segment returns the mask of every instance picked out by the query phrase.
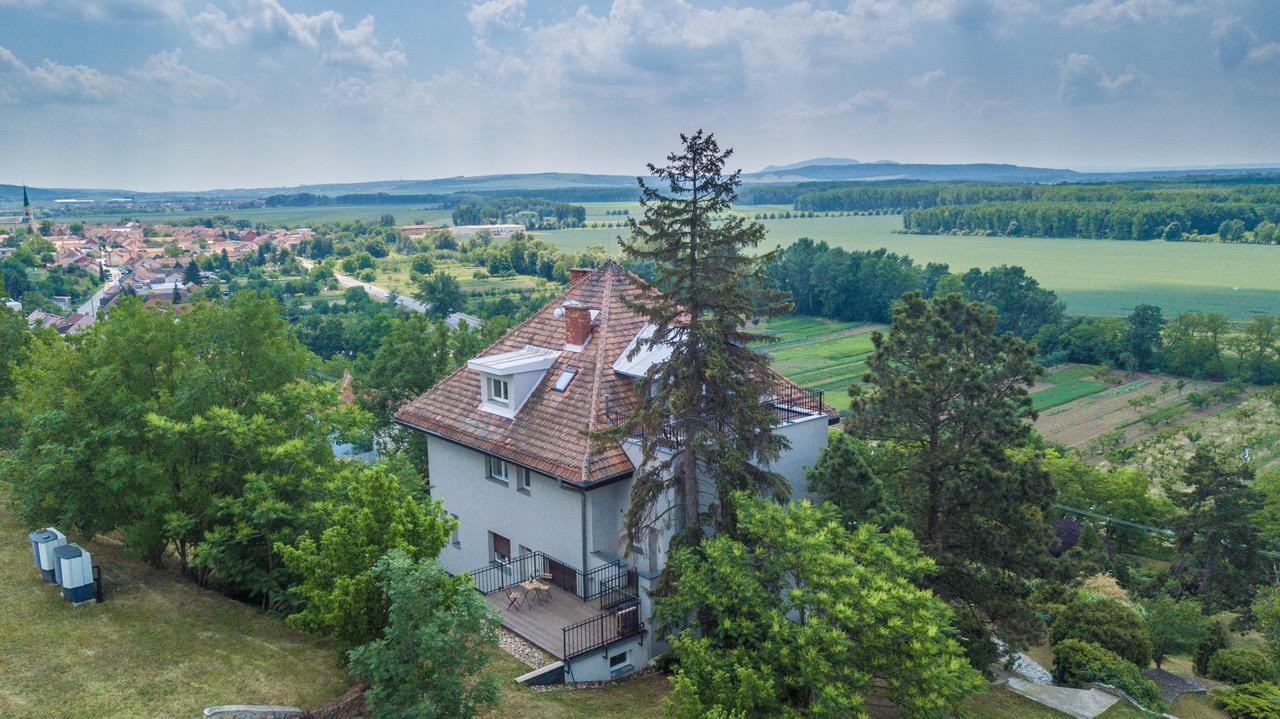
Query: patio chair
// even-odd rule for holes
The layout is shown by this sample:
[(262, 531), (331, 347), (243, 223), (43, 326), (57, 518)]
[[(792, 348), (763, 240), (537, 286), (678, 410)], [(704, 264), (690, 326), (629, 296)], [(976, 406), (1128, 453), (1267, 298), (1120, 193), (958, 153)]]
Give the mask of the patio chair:
[(523, 603), (521, 595), (515, 591), (507, 591), (506, 595), (509, 600), (508, 609), (512, 609), (513, 608), (518, 611)]

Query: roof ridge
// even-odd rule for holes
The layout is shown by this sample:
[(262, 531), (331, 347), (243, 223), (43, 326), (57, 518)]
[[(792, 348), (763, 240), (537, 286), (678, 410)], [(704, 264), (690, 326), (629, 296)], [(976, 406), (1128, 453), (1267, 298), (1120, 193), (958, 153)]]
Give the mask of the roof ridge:
[[(604, 277), (604, 285), (601, 291), (600, 326), (598, 335), (592, 385), (592, 393), (589, 407), (587, 433), (596, 431), (600, 389), (602, 383), (601, 370), (604, 363), (604, 354), (607, 343), (612, 299), (612, 288), (614, 275), (610, 268), (613, 262), (608, 262), (601, 267), (605, 270)], [(583, 458), (581, 473), (582, 480), (585, 484), (590, 481), (590, 469), (595, 444), (589, 439)]]

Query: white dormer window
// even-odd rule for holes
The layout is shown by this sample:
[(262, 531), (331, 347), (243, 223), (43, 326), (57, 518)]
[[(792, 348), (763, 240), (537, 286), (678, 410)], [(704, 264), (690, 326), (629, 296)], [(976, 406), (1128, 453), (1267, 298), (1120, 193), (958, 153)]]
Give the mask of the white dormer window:
[(498, 377), (487, 377), (487, 401), (497, 404), (504, 407), (508, 406), (510, 397), (509, 386), (509, 382), (507, 379)]
[(513, 419), (560, 355), (560, 351), (531, 345), (527, 345), (519, 350), (474, 358), (468, 362), (468, 367), (479, 374), (480, 409), (509, 419)]

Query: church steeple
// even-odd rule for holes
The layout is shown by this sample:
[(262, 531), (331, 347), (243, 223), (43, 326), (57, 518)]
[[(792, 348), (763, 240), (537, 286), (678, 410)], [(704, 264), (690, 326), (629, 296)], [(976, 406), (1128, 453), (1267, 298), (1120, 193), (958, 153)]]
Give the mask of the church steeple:
[(23, 188), (23, 223), (34, 230), (35, 224), (34, 219), (28, 195), (27, 188), (24, 183)]

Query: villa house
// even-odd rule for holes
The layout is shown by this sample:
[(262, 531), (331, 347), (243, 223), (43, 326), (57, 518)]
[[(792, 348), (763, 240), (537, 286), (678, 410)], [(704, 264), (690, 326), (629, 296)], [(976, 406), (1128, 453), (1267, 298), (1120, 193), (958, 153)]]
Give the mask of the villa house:
[[(607, 680), (645, 666), (665, 648), (648, 630), (653, 612), (647, 591), (665, 565), (667, 542), (678, 527), (663, 523), (632, 545), (625, 540), (624, 519), (634, 474), (643, 457), (637, 439), (593, 443), (587, 433), (616, 425), (639, 405), (647, 370), (670, 355), (663, 347), (634, 349), (654, 328), (623, 302), (642, 292), (633, 277), (612, 261), (595, 270), (573, 269), (567, 293), (545, 306), (421, 396), (400, 406), (395, 421), (427, 436), (432, 494), (460, 524), (439, 558), (451, 573), (469, 572), (508, 628), (545, 650), (558, 660), (529, 678), (531, 682)], [(827, 442), (828, 427), (838, 416), (820, 397), (775, 374), (777, 391), (761, 399), (777, 411), (779, 431), (791, 446), (770, 468), (791, 482), (794, 497), (806, 497), (805, 474)], [(681, 445), (674, 436), (662, 451), (678, 453)]]

